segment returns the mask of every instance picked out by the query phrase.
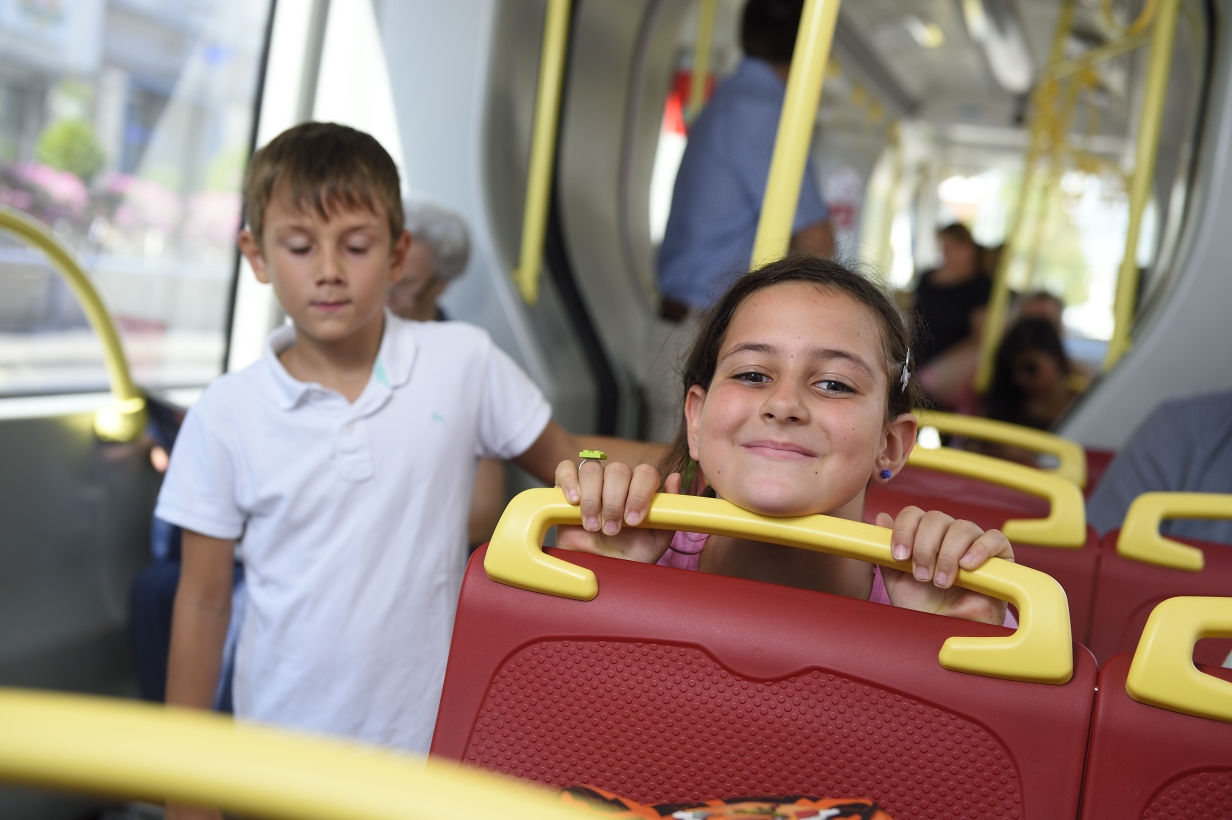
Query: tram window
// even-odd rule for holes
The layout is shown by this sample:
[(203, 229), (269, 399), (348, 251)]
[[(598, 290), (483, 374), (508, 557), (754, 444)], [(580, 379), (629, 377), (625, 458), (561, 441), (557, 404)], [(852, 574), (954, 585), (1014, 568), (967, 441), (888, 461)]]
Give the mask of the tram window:
[[(269, 3), (240, 0), (86, 0), (74, 3), (15, 3), (0, 20), (0, 203), (44, 222), (75, 252), (116, 320), (137, 381), (146, 386), (166, 388), (204, 384), (221, 372), (241, 206), (240, 186), (252, 133), (252, 119)], [(0, 396), (102, 390), (108, 387), (101, 349), (69, 290), (39, 253), (6, 235), (0, 235)]]

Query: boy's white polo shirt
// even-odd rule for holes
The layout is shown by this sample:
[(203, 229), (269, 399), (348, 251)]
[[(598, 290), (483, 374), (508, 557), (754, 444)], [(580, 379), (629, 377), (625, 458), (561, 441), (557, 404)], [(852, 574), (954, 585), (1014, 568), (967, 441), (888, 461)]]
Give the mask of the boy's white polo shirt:
[(236, 714), (241, 717), (426, 752), (431, 741), (466, 554), (466, 529), (477, 457), (508, 459), (527, 451), (550, 420), (550, 407), (536, 386), (480, 329), (459, 322), (411, 323), (387, 314), (384, 335), (369, 383), (353, 405), (337, 392), (292, 379), (275, 355), (295, 340), (292, 327), (275, 330), (259, 363), (215, 381), (191, 410), (177, 439), (156, 511), (158, 517), (209, 537), (240, 540), (250, 595), (237, 651), (234, 691)]

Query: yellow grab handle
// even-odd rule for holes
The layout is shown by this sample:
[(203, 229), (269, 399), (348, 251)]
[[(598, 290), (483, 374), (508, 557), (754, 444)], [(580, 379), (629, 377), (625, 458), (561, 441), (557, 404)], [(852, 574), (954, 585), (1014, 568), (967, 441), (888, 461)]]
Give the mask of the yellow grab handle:
[(1117, 553), (1124, 558), (1155, 565), (1200, 573), (1204, 566), (1204, 556), (1201, 550), (1159, 535), (1159, 526), (1166, 518), (1232, 519), (1232, 495), (1211, 493), (1152, 492), (1140, 495), (1132, 503), (1123, 522), (1117, 544)]
[(916, 446), (909, 455), (908, 464), (912, 466), (974, 478), (1018, 490), (1048, 500), (1050, 504), (1049, 516), (1039, 519), (1017, 519), (1006, 521), (1001, 530), (1011, 542), (1058, 548), (1080, 548), (1086, 543), (1086, 522), (1083, 496), (1077, 485), (1059, 476), (996, 458), (952, 449), (929, 450)]
[(508, 816), (528, 820), (568, 820), (580, 816), (545, 792), (456, 765), (362, 745), (247, 724), (204, 712), (104, 698), (0, 688), (0, 780), (25, 785), (210, 805), (246, 815), (289, 820), (444, 820), (462, 815)]
[[(977, 571), (959, 570), (956, 585), (1014, 603), (1019, 608), (1019, 627), (1013, 635), (1002, 637), (950, 637), (939, 653), (940, 664), (947, 669), (1006, 679), (1063, 685), (1072, 677), (1072, 645), (1067, 600), (1062, 587), (1050, 576), (994, 557)], [(823, 515), (777, 518), (751, 513), (722, 500), (683, 495), (657, 494), (652, 501), (646, 521), (641, 525), (654, 529), (673, 529), (747, 538), (854, 558), (909, 572), (912, 564), (893, 560), (890, 550), (891, 530)], [(581, 524), (580, 509), (568, 503), (559, 487), (523, 491), (509, 503), (490, 542), (484, 566), (491, 580), (532, 591), (584, 601), (594, 599), (600, 590), (593, 571), (544, 553), (540, 545), (550, 526)]]
[(61, 276), (68, 282), (101, 344), (113, 399), (112, 403), (96, 412), (94, 423), (96, 435), (106, 441), (131, 442), (143, 431), (146, 421), (146, 400), (133, 382), (117, 330), (97, 291), (70, 251), (43, 225), (20, 212), (0, 205), (0, 228), (12, 233), (41, 251)]
[(1087, 482), (1087, 466), (1085, 452), (1079, 444), (1050, 433), (1019, 425), (978, 417), (951, 413), (917, 409), (913, 411), (921, 427), (930, 426), (947, 435), (956, 435), (1013, 446), (1056, 457), (1059, 463), (1056, 468), (1048, 470), (1084, 488)]
[(1126, 691), (1133, 700), (1176, 712), (1232, 723), (1232, 683), (1198, 672), (1192, 660), (1193, 647), (1199, 639), (1210, 637), (1232, 637), (1232, 597), (1176, 597), (1165, 600), (1154, 609), (1148, 620), (1134, 655), (1126, 682)]

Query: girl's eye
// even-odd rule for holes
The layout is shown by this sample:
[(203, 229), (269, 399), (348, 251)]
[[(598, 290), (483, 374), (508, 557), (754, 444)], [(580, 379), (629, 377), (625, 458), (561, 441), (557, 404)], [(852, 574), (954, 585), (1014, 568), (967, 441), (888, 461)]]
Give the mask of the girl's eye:
[(769, 382), (769, 376), (763, 373), (757, 372), (747, 372), (745, 373), (737, 374), (735, 378), (741, 381), (758, 384)]
[(851, 387), (840, 381), (829, 379), (824, 379), (816, 382), (816, 385), (826, 392), (841, 393), (848, 393), (853, 392)]

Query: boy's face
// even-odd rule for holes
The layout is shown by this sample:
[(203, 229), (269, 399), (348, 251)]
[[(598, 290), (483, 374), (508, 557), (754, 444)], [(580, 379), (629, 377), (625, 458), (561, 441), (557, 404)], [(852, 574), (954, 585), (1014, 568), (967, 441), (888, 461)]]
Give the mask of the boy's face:
[(376, 202), (376, 210), (333, 208), (325, 219), (312, 207), (296, 208), (287, 185), (277, 184), (267, 205), (262, 238), (255, 237), (247, 230), (241, 234), (240, 245), (259, 281), (272, 284), (280, 304), (296, 326), (297, 332), (325, 344), (346, 341), (374, 321), (379, 325), (387, 287), (400, 278), (411, 237), (405, 231), (392, 243), (387, 217), (381, 204)]

